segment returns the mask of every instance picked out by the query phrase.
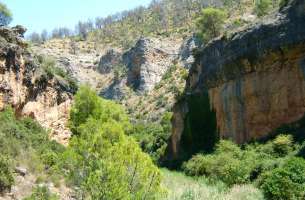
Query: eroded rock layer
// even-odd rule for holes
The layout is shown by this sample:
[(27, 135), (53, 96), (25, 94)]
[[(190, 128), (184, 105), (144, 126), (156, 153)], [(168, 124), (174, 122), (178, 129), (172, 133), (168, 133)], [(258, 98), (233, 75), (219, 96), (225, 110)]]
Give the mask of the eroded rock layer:
[(62, 143), (66, 143), (70, 135), (70, 131), (66, 128), (72, 96), (72, 92), (65, 82), (58, 77), (51, 78), (39, 67), (39, 63), (35, 60), (27, 50), (26, 44), (21, 37), (25, 30), (21, 27), (12, 28), (0, 27), (0, 108), (1, 110), (10, 105), (16, 110), (16, 114), (20, 116), (29, 116), (36, 119), (43, 126), (51, 131), (51, 136), (55, 139)]
[[(209, 100), (210, 109), (216, 112), (217, 131), (213, 133), (194, 132), (190, 134), (218, 134), (220, 138), (229, 138), (238, 143), (243, 143), (255, 139), (266, 137), (273, 130), (284, 124), (291, 123), (303, 118), (305, 111), (305, 0), (292, 0), (275, 15), (263, 20), (262, 24), (257, 24), (243, 31), (234, 34), (228, 38), (222, 37), (211, 42), (197, 54), (187, 82), (186, 97), (176, 104), (173, 122), (174, 127), (169, 148), (170, 158), (178, 158), (182, 149), (183, 137), (187, 132), (186, 128), (188, 116), (192, 114), (191, 106), (188, 100), (189, 96), (195, 97), (207, 93)], [(209, 126), (202, 116), (202, 124)], [(184, 123), (181, 127), (181, 117), (184, 117)], [(202, 115), (198, 115), (199, 120)]]

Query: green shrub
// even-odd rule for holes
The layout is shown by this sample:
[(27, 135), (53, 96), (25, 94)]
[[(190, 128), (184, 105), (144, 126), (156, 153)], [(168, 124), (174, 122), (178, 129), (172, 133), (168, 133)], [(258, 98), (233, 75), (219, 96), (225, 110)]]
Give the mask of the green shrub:
[(41, 156), (43, 162), (48, 168), (53, 166), (57, 164), (58, 160), (58, 156), (56, 152), (52, 151), (48, 151), (44, 153)]
[(219, 144), (216, 144), (216, 148), (215, 152), (216, 154), (229, 153), (233, 155), (235, 157), (239, 157), (242, 152), (241, 151), (240, 147), (233, 142), (229, 140), (221, 140), (217, 143)]
[(270, 0), (257, 0), (255, 6), (255, 11), (258, 16), (263, 16), (267, 14), (268, 14), (268, 12), (270, 9), (272, 5), (272, 1)]
[(160, 159), (163, 155), (167, 146), (167, 142), (171, 134), (171, 123), (172, 113), (170, 112), (165, 112), (162, 117), (160, 123), (150, 123), (146, 122), (144, 123), (140, 122), (136, 123), (133, 127), (133, 129), (130, 134), (132, 136), (138, 141), (143, 151), (149, 154), (155, 163), (160, 164)]
[(249, 182), (251, 173), (252, 167), (249, 163), (244, 162), (238, 158), (232, 158), (230, 154), (223, 154), (219, 156), (218, 156), (217, 160), (214, 166), (215, 168), (212, 172), (212, 177), (216, 179), (218, 179), (222, 181), (230, 186), (236, 184), (240, 184)]
[(287, 5), (289, 1), (290, 0), (280, 0), (279, 7), (280, 5), (280, 9), (281, 8)]
[(176, 71), (178, 66), (177, 65), (174, 65), (170, 66), (164, 75), (163, 74), (162, 80), (167, 80), (171, 78), (172, 78), (172, 74)]
[(46, 170), (59, 161), (55, 155), (59, 154), (63, 152), (65, 148), (59, 144), (54, 141), (50, 141), (47, 132), (36, 122), (33, 119), (27, 118), (16, 119), (15, 115), (12, 108), (8, 107), (2, 112), (0, 112), (0, 149), (1, 155), (8, 158), (11, 162), (12, 168), (16, 165), (21, 165), (26, 167), (30, 172), (35, 173), (37, 172), (40, 173), (46, 172), (51, 173), (50, 169), (46, 171)]
[(206, 8), (202, 10), (202, 15), (198, 18), (197, 23), (197, 29), (198, 27), (199, 34), (204, 41), (209, 41), (209, 40), (219, 36), (222, 32), (224, 23), (227, 15), (225, 11), (215, 8), (213, 8), (209, 7), (211, 8)]
[(293, 139), (291, 135), (280, 135), (276, 137), (272, 142), (274, 153), (279, 156), (284, 156), (290, 153), (293, 149)]
[(206, 155), (202, 154), (197, 155), (187, 162), (183, 164), (182, 168), (188, 175), (195, 176), (205, 176), (222, 181), (229, 185), (245, 183), (255, 180), (263, 173), (270, 171), (282, 165), (286, 160), (285, 156), (290, 155), (287, 153), (291, 152), (292, 144), (292, 140), (290, 136), (283, 136), (281, 135), (274, 140), (265, 144), (259, 144), (247, 145), (243, 150), (238, 146), (232, 142), (223, 140), (218, 143), (214, 152)]
[(182, 167), (183, 168), (185, 173), (189, 175), (194, 176), (209, 175), (210, 173), (211, 167), (213, 167), (214, 162), (213, 164), (214, 157), (211, 155), (205, 155), (199, 154), (192, 157), (192, 159), (187, 162), (184, 163)]
[(70, 126), (73, 133), (77, 135), (79, 133), (77, 129), (79, 127), (83, 124), (90, 118), (98, 120), (102, 123), (114, 120), (122, 124), (122, 125), (127, 133), (131, 128), (128, 117), (122, 107), (118, 105), (111, 101), (105, 100), (97, 96), (97, 94), (88, 87), (82, 86), (79, 90), (75, 96), (75, 101), (70, 113)]
[(45, 186), (41, 186), (43, 187), (36, 187), (30, 197), (25, 198), (24, 200), (59, 200), (59, 197), (56, 195), (51, 193), (47, 187)]
[(302, 158), (298, 158), (294, 157), (289, 160), (284, 166), (275, 169), (262, 175), (262, 178), (260, 182), (260, 187), (264, 192), (265, 196), (269, 199), (280, 200), (286, 200), (305, 199), (305, 160)]
[(7, 158), (0, 156), (0, 193), (4, 192), (6, 190), (10, 190), (11, 186), (13, 185), (14, 181), (13, 175), (10, 168)]
[(220, 141), (216, 146), (215, 154), (203, 155), (198, 155), (194, 157), (189, 161), (182, 166), (184, 170), (187, 174), (195, 176), (202, 175), (210, 177), (216, 180), (220, 180), (229, 185), (245, 183), (249, 182), (250, 180), (251, 173), (254, 167), (253, 163), (249, 163), (255, 160), (250, 158), (245, 158), (240, 148), (231, 141)]
[[(283, 177), (283, 171), (294, 171), (301, 176), (302, 162), (297, 160), (287, 162), (291, 157), (295, 155), (302, 146), (294, 144), (293, 140), (291, 135), (278, 135), (275, 139), (264, 144), (253, 143), (244, 145), (242, 149), (237, 145), (230, 141), (221, 140), (216, 146), (215, 150), (209, 154), (199, 154), (183, 164), (182, 168), (187, 175), (196, 176), (203, 176), (224, 182), (229, 186), (236, 184), (250, 183), (254, 181), (259, 183), (268, 182), (262, 186), (270, 191), (277, 183), (279, 188), (282, 183), (278, 180), (272, 182), (274, 177), (266, 179), (267, 176)], [(287, 181), (290, 178), (284, 177), (283, 180)], [(268, 188), (269, 181), (273, 184)], [(288, 183), (292, 185), (293, 180)], [(303, 182), (299, 180), (294, 182)], [(294, 164), (295, 161), (298, 164)]]
[(67, 150), (62, 154), (61, 161), (59, 168), (63, 169), (67, 172), (69, 180), (75, 185), (82, 189), (82, 195), (87, 198), (96, 199), (153, 199), (163, 191), (160, 185), (161, 177), (158, 168), (154, 165), (149, 156), (143, 153), (137, 143), (130, 137), (124, 134), (129, 131), (131, 126), (128, 118), (121, 106), (109, 101), (99, 98), (93, 91), (86, 87), (81, 87), (75, 97), (74, 105), (71, 110), (71, 119), (70, 123), (74, 131), (74, 135)]

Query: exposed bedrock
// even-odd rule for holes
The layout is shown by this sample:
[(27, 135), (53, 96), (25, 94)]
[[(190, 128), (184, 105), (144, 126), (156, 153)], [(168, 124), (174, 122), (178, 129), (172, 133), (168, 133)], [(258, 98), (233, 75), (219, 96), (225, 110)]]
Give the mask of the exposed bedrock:
[(35, 119), (44, 127), (50, 130), (51, 137), (62, 143), (66, 144), (71, 134), (66, 126), (68, 119), (73, 92), (66, 81), (59, 77), (49, 77), (46, 72), (42, 69), (37, 61), (29, 52), (26, 47), (27, 45), (22, 36), (25, 31), (23, 27), (19, 26), (13, 27), (15, 28), (0, 27), (0, 110), (2, 110), (8, 106), (10, 106), (14, 108), (18, 116), (29, 116)]
[[(206, 140), (207, 136), (203, 137), (202, 135), (216, 134), (214, 137), (229, 138), (240, 144), (252, 140), (266, 137), (276, 128), (299, 120), (304, 116), (305, 110), (305, 0), (292, 0), (280, 12), (261, 23), (227, 37), (222, 37), (211, 42), (198, 52), (188, 78), (184, 98), (177, 103), (174, 110), (173, 131), (166, 159), (170, 160), (177, 159), (192, 145), (203, 144), (207, 141), (193, 141), (184, 145), (185, 134), (191, 134), (195, 138), (202, 138)], [(209, 117), (215, 117), (217, 129), (206, 133), (206, 129), (196, 130), (188, 132), (187, 121), (194, 111), (190, 102), (190, 98), (200, 98), (203, 94), (208, 94), (208, 104), (210, 112), (217, 114)], [(203, 127), (210, 126), (211, 119), (207, 120), (203, 112), (196, 115), (196, 120)], [(206, 145), (200, 148), (205, 149)]]

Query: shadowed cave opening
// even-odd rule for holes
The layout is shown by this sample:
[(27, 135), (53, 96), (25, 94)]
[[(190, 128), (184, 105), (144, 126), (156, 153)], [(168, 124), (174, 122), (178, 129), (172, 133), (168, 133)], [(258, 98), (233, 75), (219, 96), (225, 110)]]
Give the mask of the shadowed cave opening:
[(215, 145), (219, 139), (219, 135), (217, 129), (216, 116), (216, 112), (211, 108), (208, 93), (207, 91), (199, 95), (191, 95), (186, 97), (187, 102), (189, 111), (186, 116), (184, 122), (184, 130), (181, 139), (181, 160), (184, 161), (189, 159), (193, 155), (200, 152), (209, 153), (213, 151)]

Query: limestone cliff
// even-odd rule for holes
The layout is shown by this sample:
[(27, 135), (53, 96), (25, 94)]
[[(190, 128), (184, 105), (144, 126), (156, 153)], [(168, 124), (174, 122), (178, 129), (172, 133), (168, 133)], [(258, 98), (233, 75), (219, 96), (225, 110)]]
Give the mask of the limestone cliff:
[(160, 82), (161, 78), (172, 64), (178, 53), (180, 43), (150, 38), (142, 38), (137, 41), (136, 45), (123, 55), (123, 62), (127, 67), (128, 71), (127, 80), (127, 84), (137, 91), (148, 91), (153, 89), (156, 84)]
[[(195, 62), (190, 70), (184, 98), (175, 105), (173, 123), (174, 127), (168, 150), (168, 159), (174, 159), (181, 157), (181, 153), (189, 150), (197, 151), (205, 149), (205, 145), (210, 145), (217, 137), (233, 139), (236, 143), (243, 143), (255, 139), (266, 137), (270, 132), (284, 124), (295, 122), (303, 117), (305, 112), (305, 0), (292, 0), (276, 14), (240, 32), (235, 33), (229, 36), (216, 39), (208, 44), (196, 54)], [(215, 128), (213, 122), (214, 117), (216, 121)], [(200, 112), (200, 105), (203, 107)]]
[(182, 66), (183, 66), (187, 69), (190, 69), (194, 61), (193, 51), (196, 49), (201, 48), (199, 47), (203, 44), (202, 43), (199, 38), (194, 35), (190, 37), (185, 39), (182, 44), (180, 48), (178, 58)]
[(25, 31), (25, 29), (19, 26), (14, 28), (0, 27), (0, 109), (4, 109), (6, 106), (11, 105), (16, 110), (16, 114), (20, 116), (26, 115), (34, 118), (45, 127), (51, 130), (52, 137), (62, 143), (66, 143), (70, 133), (65, 127), (68, 117), (70, 104), (72, 97), (72, 91), (65, 82), (58, 77), (50, 77), (40, 68), (39, 64), (32, 56), (27, 49), (26, 44), (23, 40), (22, 36)]

